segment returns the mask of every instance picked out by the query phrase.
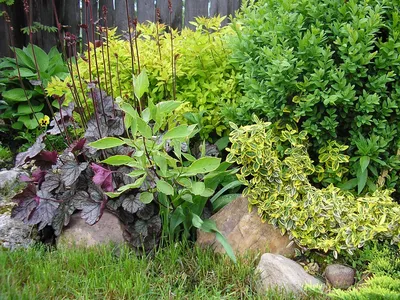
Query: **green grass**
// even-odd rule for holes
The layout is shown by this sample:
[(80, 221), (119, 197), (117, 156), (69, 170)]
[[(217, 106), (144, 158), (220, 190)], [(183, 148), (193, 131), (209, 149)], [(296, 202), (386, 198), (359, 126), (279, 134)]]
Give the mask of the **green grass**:
[(96, 248), (49, 251), (42, 248), (35, 248), (11, 252), (0, 249), (0, 299), (295, 299), (275, 292), (262, 296), (256, 293), (256, 278), (254, 270), (260, 258), (253, 256), (247, 256), (239, 259), (235, 266), (228, 258), (180, 243), (158, 250), (154, 256), (137, 257), (127, 248), (115, 249), (110, 246)]

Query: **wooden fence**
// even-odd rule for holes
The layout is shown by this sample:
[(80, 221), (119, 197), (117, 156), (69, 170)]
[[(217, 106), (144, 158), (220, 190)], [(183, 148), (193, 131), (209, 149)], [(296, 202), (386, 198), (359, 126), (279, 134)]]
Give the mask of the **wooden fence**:
[[(155, 21), (156, 8), (158, 8), (160, 13), (160, 22), (169, 24), (171, 18), (171, 23), (172, 27), (179, 29), (183, 27), (191, 27), (190, 23), (195, 17), (202, 16), (213, 16), (217, 15), (226, 16), (234, 15), (235, 11), (240, 8), (242, 0), (170, 0), (172, 6), (172, 10), (171, 17), (168, 4), (169, 0), (128, 0), (129, 11), (131, 19), (137, 18), (139, 22), (151, 21)], [(86, 15), (85, 0), (54, 0), (60, 22), (63, 26), (63, 31), (68, 31), (80, 37), (79, 24), (84, 24)], [(90, 3), (94, 19), (99, 20), (103, 15), (102, 9), (105, 5), (108, 9), (107, 23), (111, 27), (117, 26), (120, 31), (127, 30), (128, 26), (128, 20), (126, 12), (126, 0), (91, 0)], [(26, 27), (27, 23), (23, 8), (23, 0), (15, 0), (15, 4), (9, 7), (4, 4), (0, 11), (6, 10), (10, 16), (13, 29), (12, 36), (14, 43), (17, 47), (21, 47), (26, 44), (29, 37), (21, 32), (21, 28)], [(56, 26), (52, 0), (29, 0), (30, 8), (30, 12), (33, 16), (33, 20), (48, 26)], [(40, 31), (34, 34), (34, 43), (41, 47), (47, 51), (58, 42), (57, 34)], [(10, 39), (4, 18), (0, 18), (0, 57), (10, 55)]]

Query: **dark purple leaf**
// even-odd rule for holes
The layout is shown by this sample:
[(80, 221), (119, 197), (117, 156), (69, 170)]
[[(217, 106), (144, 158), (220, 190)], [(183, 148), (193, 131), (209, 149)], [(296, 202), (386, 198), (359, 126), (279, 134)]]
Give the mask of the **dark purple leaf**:
[(38, 229), (41, 230), (47, 225), (51, 224), (54, 217), (57, 209), (59, 205), (59, 203), (54, 201), (56, 199), (51, 199), (52, 195), (49, 193), (45, 191), (38, 191), (38, 195), (40, 198), (40, 203), (35, 212), (35, 214), (38, 214), (38, 219), (40, 219), (40, 223)]
[(20, 181), (25, 182), (32, 182), (33, 180), (33, 179), (29, 177), (25, 174), (22, 174), (19, 178)]
[(81, 217), (85, 220), (87, 224), (91, 225), (95, 224), (98, 220), (101, 214), (101, 203), (91, 202), (86, 202), (83, 204), (83, 208), (81, 213)]
[(32, 183), (29, 183), (22, 192), (16, 195), (11, 199), (16, 202), (17, 202), (18, 205), (23, 205), (23, 202), (30, 199), (34, 199), (36, 198), (37, 188), (36, 190), (36, 185)]
[(107, 203), (107, 208), (111, 209), (112, 210), (116, 210), (121, 206), (123, 201), (123, 197), (119, 197), (114, 199), (109, 199)]
[(80, 191), (75, 194), (76, 195), (71, 196), (71, 197), (74, 207), (76, 207), (76, 209), (83, 210), (84, 204), (90, 200), (90, 197), (88, 193), (84, 191)]
[(150, 204), (145, 205), (142, 209), (138, 210), (136, 214), (137, 216), (138, 217), (143, 220), (149, 220), (155, 213), (155, 208), (153, 204), (154, 203), (150, 203)]
[(54, 228), (56, 237), (57, 236), (59, 236), (64, 226), (67, 226), (70, 220), (70, 216), (74, 213), (75, 209), (75, 207), (72, 200), (71, 199), (71, 195), (68, 190), (68, 192), (64, 193), (62, 197), (63, 198), (63, 202), (57, 209), (54, 217), (52, 223), (52, 227)]
[(61, 123), (59, 126), (56, 126), (54, 121), (55, 120), (51, 121), (50, 126), (54, 126), (51, 129), (47, 130), (47, 133), (51, 135), (57, 135), (64, 131), (64, 127), (68, 128), (70, 126), (74, 124), (70, 121), (64, 121), (64, 122), (63, 126)]
[(40, 186), (45, 179), (45, 176), (47, 172), (39, 168), (32, 172), (32, 178), (33, 182), (39, 186)]
[(61, 183), (60, 175), (56, 173), (51, 172), (47, 174), (46, 175), (44, 181), (41, 186), (41, 189), (48, 192), (51, 192), (59, 187)]
[(133, 194), (131, 194), (120, 196), (124, 198), (122, 205), (123, 208), (127, 211), (131, 213), (135, 213), (139, 210), (144, 208), (145, 206), (146, 205), (139, 200), (140, 193), (139, 193), (135, 195)]
[[(74, 102), (72, 101), (66, 106), (61, 106), (61, 110), (59, 112), (55, 113), (55, 118), (51, 121), (50, 126), (53, 126), (53, 128), (47, 131), (50, 134), (55, 135), (61, 133), (60, 130), (65, 130), (64, 126), (65, 127), (72, 125), (72, 119), (74, 108)], [(58, 127), (55, 121), (56, 120), (58, 124)]]
[(87, 85), (88, 88), (91, 89), (95, 89), (96, 85), (94, 82), (89, 82)]
[(70, 186), (76, 182), (82, 172), (82, 171), (86, 169), (88, 165), (88, 163), (79, 163), (74, 160), (72, 160), (65, 162), (61, 167), (61, 180), (64, 182), (65, 186)]
[(35, 163), (38, 166), (46, 168), (49, 168), (57, 163), (58, 155), (59, 154), (55, 151), (50, 151), (42, 150), (38, 155), (34, 157)]
[[(86, 139), (88, 143), (93, 142), (107, 136), (108, 130), (107, 126), (105, 123), (104, 118), (99, 118), (99, 126), (97, 126), (97, 122), (95, 117), (93, 116), (88, 122), (87, 124), (87, 128), (84, 136)], [(100, 127), (100, 131), (99, 133), (99, 129)]]
[(107, 198), (103, 191), (100, 187), (96, 185), (91, 182), (89, 185), (88, 191), (90, 199), (93, 201), (98, 202), (102, 202)]
[(22, 166), (27, 160), (31, 159), (40, 153), (45, 147), (45, 145), (43, 141), (45, 137), (45, 136), (44, 132), (43, 134), (39, 135), (32, 147), (30, 147), (27, 151), (20, 153), (16, 156), (16, 161), (15, 166), (18, 167)]
[(70, 152), (81, 151), (83, 148), (86, 142), (86, 139), (84, 138), (82, 138), (78, 140), (73, 142), (70, 146), (69, 149)]
[(119, 136), (123, 135), (125, 131), (123, 119), (120, 117), (116, 117), (107, 120), (108, 128), (108, 136)]
[(112, 171), (106, 169), (99, 165), (93, 163), (92, 162), (91, 167), (94, 172), (93, 182), (97, 185), (101, 187), (104, 191), (109, 192), (113, 192), (114, 190), (112, 178)]
[(27, 223), (28, 220), (33, 211), (35, 210), (38, 205), (38, 202), (34, 199), (36, 198), (26, 198), (25, 200), (21, 202), (18, 206), (13, 207), (11, 215), (13, 219), (14, 218), (17, 219), (25, 223)]
[(146, 236), (148, 235), (148, 231), (147, 229), (148, 225), (146, 221), (144, 220), (137, 220), (134, 225), (134, 230), (141, 235), (145, 237)]

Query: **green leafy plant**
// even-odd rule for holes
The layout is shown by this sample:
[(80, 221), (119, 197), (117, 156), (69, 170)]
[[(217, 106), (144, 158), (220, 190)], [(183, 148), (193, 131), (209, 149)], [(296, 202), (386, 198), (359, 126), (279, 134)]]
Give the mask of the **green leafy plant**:
[[(35, 55), (40, 71), (40, 82), (38, 79), (34, 55), (32, 51), (32, 46), (28, 45), (22, 49), (15, 48), (18, 64), (14, 58), (2, 58), (0, 62), (0, 80), (2, 101), (0, 105), (0, 117), (8, 121), (12, 128), (18, 130), (26, 129), (33, 130), (41, 126), (39, 120), (46, 120), (45, 115), (51, 115), (45, 104), (44, 93), (40, 85), (46, 86), (53, 76), (63, 79), (68, 75), (68, 70), (63, 60), (61, 55), (55, 47), (47, 54), (37, 46), (33, 46)], [(59, 103), (55, 99), (54, 106), (58, 107)], [(20, 76), (24, 85), (21, 86)], [(30, 104), (28, 102), (29, 98)]]
[[(217, 176), (233, 174), (227, 171), (227, 165), (220, 165), (220, 158), (210, 157), (203, 157), (197, 158), (188, 153), (190, 140), (197, 132), (195, 125), (181, 125), (162, 131), (169, 115), (182, 104), (176, 101), (166, 101), (155, 104), (149, 98), (148, 105), (140, 114), (128, 103), (120, 101), (120, 107), (125, 113), (124, 123), (129, 138), (105, 137), (89, 144), (89, 146), (99, 150), (113, 148), (126, 145), (134, 149), (132, 155), (116, 155), (106, 158), (102, 163), (119, 167), (123, 166), (133, 168), (127, 175), (133, 178), (134, 182), (119, 187), (116, 192), (107, 192), (108, 197), (119, 197), (124, 193), (144, 187), (136, 196), (142, 203), (148, 204), (154, 201), (158, 204), (162, 218), (164, 234), (172, 241), (177, 237), (182, 230), (185, 237), (189, 237), (193, 228), (198, 228), (204, 231), (215, 233), (217, 239), (224, 247), (228, 255), (235, 261), (235, 257), (231, 248), (223, 236), (218, 230), (214, 222), (210, 220), (202, 220), (201, 216), (207, 201), (215, 192), (218, 182), (213, 181)], [(149, 82), (145, 71), (143, 71), (134, 79), (135, 89), (135, 96), (138, 100), (149, 91)]]
[[(309, 152), (312, 157), (317, 157), (321, 148), (327, 147), (329, 141), (333, 140), (350, 147), (343, 153), (353, 158), (349, 162), (347, 175), (333, 180), (357, 188), (358, 194), (375, 191), (379, 176), (385, 171), (395, 178), (398, 174), (398, 158), (399, 138), (397, 125), (400, 121), (398, 104), (400, 75), (398, 54), (400, 46), (398, 42), (400, 6), (398, 1), (377, 0), (367, 1), (318, 0), (304, 1), (263, 0), (246, 2), (233, 27), (236, 32), (229, 45), (232, 49), (232, 62), (241, 72), (239, 76), (244, 95), (236, 108), (228, 109), (226, 116), (238, 124), (249, 124), (253, 113), (273, 123), (280, 121), (295, 122), (300, 129), (308, 132), (310, 144)], [(383, 184), (388, 188), (399, 187), (390, 179)]]
[[(132, 43), (135, 50), (134, 57), (134, 67), (132, 71), (130, 42), (120, 38), (114, 29), (107, 30), (107, 38), (104, 30), (100, 33), (103, 40), (102, 46), (92, 47), (92, 51), (85, 53), (85, 59), (79, 59), (79, 74), (83, 81), (91, 81), (91, 77), (100, 79), (100, 88), (110, 95), (120, 96), (126, 101), (134, 98), (134, 92), (132, 88), (132, 73), (137, 74), (140, 69), (146, 68), (151, 88), (147, 96), (156, 104), (167, 99), (183, 102), (169, 122), (174, 125), (178, 121), (182, 124), (197, 124), (201, 137), (206, 139), (212, 134), (223, 135), (227, 130), (227, 125), (222, 116), (222, 111), (225, 106), (234, 106), (239, 94), (235, 68), (228, 61), (229, 50), (225, 45), (225, 38), (234, 32), (228, 27), (219, 28), (223, 18), (217, 17), (212, 19), (202, 18), (196, 19), (196, 27), (195, 31), (184, 29), (180, 32), (173, 30), (162, 24), (157, 23), (137, 24), (132, 30), (138, 33)], [(51, 95), (66, 96), (67, 102), (74, 98), (67, 84), (78, 83), (78, 74), (74, 70), (74, 78), (69, 77), (62, 82), (56, 79), (47, 86), (47, 92)], [(89, 69), (89, 60), (95, 62), (95, 52), (100, 63), (97, 68)], [(82, 89), (77, 85), (78, 92), (82, 94)], [(104, 61), (100, 60), (104, 53)], [(173, 57), (170, 55), (173, 48)]]
[[(386, 239), (394, 244), (399, 243), (400, 239), (399, 213), (400, 207), (390, 196), (391, 190), (377, 190), (373, 193), (360, 197), (355, 197), (352, 193), (341, 190), (331, 184), (327, 188), (319, 189), (312, 185), (309, 178), (315, 173), (315, 168), (307, 152), (307, 135), (305, 131), (299, 132), (288, 125), (283, 129), (261, 121), (255, 117), (255, 124), (241, 127), (232, 124), (233, 130), (230, 135), (231, 146), (227, 158), (228, 162), (238, 164), (241, 168), (237, 176), (246, 187), (242, 194), (248, 196), (249, 204), (257, 207), (262, 219), (280, 228), (283, 233), (288, 232), (297, 244), (306, 248), (322, 250), (326, 252), (330, 250), (336, 254), (344, 250), (351, 253), (368, 242), (379, 239)], [(345, 156), (340, 158), (345, 161)]]

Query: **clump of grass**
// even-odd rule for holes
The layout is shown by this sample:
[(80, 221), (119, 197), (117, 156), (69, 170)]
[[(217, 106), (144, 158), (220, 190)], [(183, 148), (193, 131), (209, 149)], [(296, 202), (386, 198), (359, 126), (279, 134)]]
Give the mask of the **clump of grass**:
[(266, 295), (258, 295), (256, 291), (257, 276), (254, 271), (259, 258), (251, 255), (239, 258), (236, 265), (229, 258), (213, 254), (211, 250), (203, 250), (196, 247), (192, 247), (187, 243), (176, 243), (159, 250), (152, 256), (137, 257), (129, 248), (97, 247), (89, 249), (77, 248), (72, 251), (64, 249), (53, 251), (40, 247), (10, 252), (0, 250), (0, 299), (7, 299), (188, 299), (297, 299), (272, 290)]
[(251, 297), (256, 297), (255, 286), (256, 279), (253, 272), (257, 261), (253, 255), (240, 259), (235, 266), (227, 257), (216, 256), (210, 252), (190, 247), (186, 244), (178, 243), (157, 251), (153, 257), (137, 257), (127, 248), (119, 248), (118, 254), (111, 246), (86, 249), (47, 251), (43, 248), (36, 248), (11, 252), (0, 251), (0, 299), (52, 299), (57, 298), (80, 299), (160, 299), (176, 298), (199, 299), (205, 297), (224, 299), (241, 299)]

